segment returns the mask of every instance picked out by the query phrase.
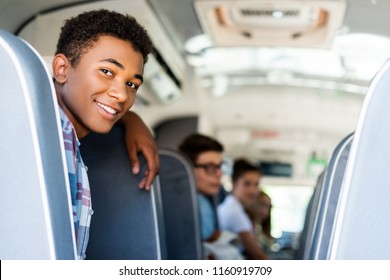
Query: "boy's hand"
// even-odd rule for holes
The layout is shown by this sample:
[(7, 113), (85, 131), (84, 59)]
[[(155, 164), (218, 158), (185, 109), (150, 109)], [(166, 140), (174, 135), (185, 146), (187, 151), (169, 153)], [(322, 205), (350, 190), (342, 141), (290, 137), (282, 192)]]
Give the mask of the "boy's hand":
[(139, 174), (140, 166), (137, 154), (138, 150), (142, 152), (146, 159), (148, 167), (139, 185), (141, 189), (151, 190), (150, 189), (154, 179), (158, 173), (160, 165), (159, 160), (158, 148), (154, 138), (148, 128), (139, 116), (133, 112), (129, 111), (121, 118), (119, 123), (125, 127), (125, 140), (132, 168), (132, 172), (135, 174)]

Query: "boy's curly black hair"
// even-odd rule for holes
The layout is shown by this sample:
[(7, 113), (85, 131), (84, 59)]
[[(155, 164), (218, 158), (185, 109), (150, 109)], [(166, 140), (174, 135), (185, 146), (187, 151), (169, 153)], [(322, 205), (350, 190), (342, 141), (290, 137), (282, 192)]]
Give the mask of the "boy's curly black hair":
[(65, 55), (70, 61), (73, 67), (78, 64), (81, 55), (87, 52), (89, 48), (93, 47), (98, 40), (100, 36), (107, 35), (130, 42), (135, 50), (141, 53), (146, 64), (148, 58), (148, 54), (152, 51), (153, 45), (144, 27), (139, 24), (134, 17), (105, 9), (101, 9), (82, 13), (75, 17), (66, 20), (65, 23), (61, 29), (61, 33), (57, 45), (56, 54), (61, 53)]

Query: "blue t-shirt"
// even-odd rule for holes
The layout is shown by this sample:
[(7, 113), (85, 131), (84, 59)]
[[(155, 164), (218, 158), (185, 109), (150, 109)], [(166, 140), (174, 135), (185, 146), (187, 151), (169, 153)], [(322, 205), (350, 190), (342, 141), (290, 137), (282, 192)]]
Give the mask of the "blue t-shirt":
[(208, 240), (213, 234), (217, 229), (217, 227), (216, 216), (214, 208), (210, 200), (204, 195), (198, 192), (197, 196), (198, 200), (198, 204), (200, 215), (200, 219), (201, 237), (203, 241)]

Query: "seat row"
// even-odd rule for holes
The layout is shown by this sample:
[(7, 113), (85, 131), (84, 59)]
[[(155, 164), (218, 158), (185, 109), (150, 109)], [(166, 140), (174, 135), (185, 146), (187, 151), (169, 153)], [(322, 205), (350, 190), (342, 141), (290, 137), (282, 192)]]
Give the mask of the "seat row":
[[(72, 214), (62, 136), (56, 99), (50, 76), (37, 52), (28, 44), (19, 38), (0, 30), (0, 111), (2, 122), (2, 136), (0, 140), (1, 181), (0, 194), (0, 218), (2, 226), (0, 232), (0, 259), (75, 259), (75, 253)], [(91, 225), (90, 238), (87, 254), (87, 259), (200, 259), (202, 255), (195, 185), (191, 169), (186, 160), (179, 154), (173, 151), (160, 150), (161, 170), (150, 193), (139, 189), (140, 176), (132, 173), (123, 139), (123, 132), (120, 127), (115, 127), (108, 135), (100, 135), (92, 134), (81, 141), (81, 151), (88, 170), (94, 212)], [(145, 161), (140, 154), (142, 175), (146, 167)]]
[(329, 165), (318, 182), (308, 209), (305, 226), (303, 233), (299, 258), (306, 259), (362, 259), (367, 260), (390, 259), (390, 241), (388, 234), (390, 227), (390, 154), (390, 111), (387, 106), (390, 102), (390, 61), (387, 61), (371, 82), (366, 94), (355, 131), (343, 139), (335, 149), (329, 161)]

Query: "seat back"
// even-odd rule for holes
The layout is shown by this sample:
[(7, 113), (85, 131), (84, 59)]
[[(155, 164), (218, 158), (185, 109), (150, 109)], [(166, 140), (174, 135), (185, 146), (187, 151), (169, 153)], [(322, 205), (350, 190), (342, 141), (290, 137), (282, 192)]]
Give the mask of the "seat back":
[(184, 259), (191, 260), (202, 259), (202, 246), (200, 232), (200, 225), (196, 191), (196, 185), (192, 167), (188, 160), (181, 154), (172, 150), (164, 149), (160, 149), (160, 164), (161, 162), (160, 173), (161, 195), (163, 210), (167, 249), (167, 259), (180, 260)]
[(390, 100), (390, 61), (388, 61), (378, 73), (371, 83), (363, 103), (351, 148), (340, 194), (340, 201), (336, 213), (337, 217), (329, 255), (331, 259), (390, 259), (390, 240), (388, 234), (390, 227), (390, 151), (389, 147), (390, 139), (390, 112), (389, 108)]
[(151, 191), (140, 190), (138, 186), (146, 169), (146, 160), (140, 155), (141, 170), (138, 175), (133, 175), (124, 140), (124, 129), (119, 126), (114, 126), (110, 133), (106, 135), (91, 133), (81, 140), (81, 154), (88, 169), (92, 200), (92, 207), (94, 211), (91, 222), (90, 237), (86, 255), (88, 259), (95, 259), (116, 260), (121, 259), (136, 260), (159, 259), (165, 258), (164, 231), (160, 215), (161, 211), (160, 204), (158, 178)]
[(329, 246), (333, 233), (336, 215), (336, 210), (339, 202), (341, 187), (343, 180), (350, 149), (353, 138), (353, 134), (350, 134), (342, 140), (333, 152), (326, 170), (324, 179), (322, 183), (321, 192), (319, 198), (319, 203), (316, 210), (316, 217), (312, 232), (311, 241), (311, 247), (310, 245), (307, 259), (329, 259)]
[(317, 208), (319, 201), (320, 194), (324, 177), (324, 172), (319, 176), (317, 181), (312, 195), (310, 199), (307, 207), (305, 216), (304, 225), (299, 237), (299, 246), (295, 254), (295, 259), (301, 260), (306, 258), (308, 258), (308, 254), (312, 245), (312, 241), (313, 229), (314, 227)]
[(39, 55), (26, 43), (20, 39), (4, 31), (0, 31), (0, 112), (0, 116), (3, 122), (0, 140), (0, 177), (2, 181), (0, 191), (0, 203), (1, 207), (0, 216), (1, 225), (0, 230), (0, 259), (75, 259), (75, 245), (71, 212), (69, 188), (61, 128), (54, 89), (49, 75)]

